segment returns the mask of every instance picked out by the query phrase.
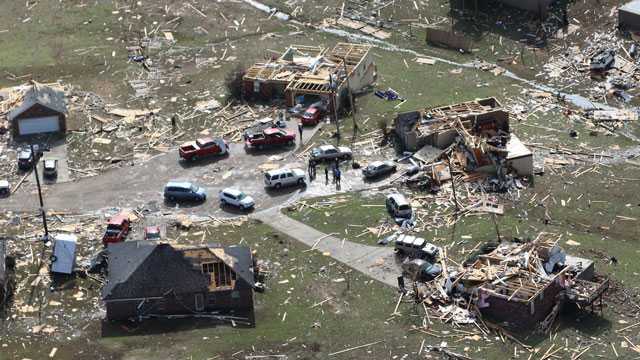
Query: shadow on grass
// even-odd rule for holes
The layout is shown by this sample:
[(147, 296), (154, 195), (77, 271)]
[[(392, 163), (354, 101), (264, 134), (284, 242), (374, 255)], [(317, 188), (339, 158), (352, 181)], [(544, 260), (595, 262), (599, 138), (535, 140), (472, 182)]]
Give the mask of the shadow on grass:
[(151, 318), (140, 322), (134, 321), (111, 321), (104, 319), (101, 322), (101, 337), (142, 336), (180, 332), (201, 329), (212, 329), (220, 326), (225, 327), (231, 327), (247, 329), (253, 328), (254, 326), (235, 323), (233, 324), (227, 321), (205, 318), (179, 318), (175, 319), (155, 318)]

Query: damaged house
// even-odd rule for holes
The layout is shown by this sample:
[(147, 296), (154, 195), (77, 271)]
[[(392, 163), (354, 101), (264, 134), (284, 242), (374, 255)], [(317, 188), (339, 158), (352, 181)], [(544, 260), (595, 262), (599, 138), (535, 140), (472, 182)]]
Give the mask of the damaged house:
[(155, 317), (208, 317), (250, 326), (254, 326), (254, 288), (255, 284), (254, 263), (250, 248), (238, 246), (205, 245), (201, 246), (184, 246), (154, 241), (128, 241), (109, 245), (107, 250), (108, 264), (108, 275), (107, 282), (102, 290), (102, 299), (105, 303), (108, 320), (144, 319)]
[(564, 304), (570, 302), (577, 304), (581, 307), (592, 306), (598, 300), (602, 301), (603, 295), (609, 284), (608, 279), (596, 276), (593, 261), (566, 255), (551, 234), (541, 233), (536, 240), (526, 244), (504, 243), (488, 254), (480, 255), (461, 277), (461, 282), (468, 292), (475, 295), (473, 302), (484, 316), (503, 322), (508, 322), (512, 327), (527, 328), (539, 327), (545, 332), (553, 322)]
[(593, 261), (568, 255), (557, 244), (559, 237), (548, 233), (540, 233), (535, 240), (523, 243), (503, 242), (487, 253), (477, 255), (475, 259), (457, 270), (449, 270), (449, 277), (440, 281), (447, 294), (437, 292), (427, 284), (417, 284), (419, 298), (437, 298), (438, 303), (448, 304), (454, 301), (458, 307), (475, 309), (475, 315), (515, 330), (529, 330), (536, 329), (542, 333), (548, 331), (564, 305), (574, 303), (581, 309), (597, 306), (601, 308), (603, 297), (609, 285), (608, 279), (595, 273)]
[(533, 172), (533, 153), (509, 130), (509, 114), (494, 97), (451, 105), (398, 114), (394, 121), (394, 131), (403, 149), (414, 152), (428, 145), (440, 149), (446, 149), (452, 146), (456, 145), (456, 160), (467, 170), (471, 171), (478, 170), (499, 171), (505, 167), (513, 170), (518, 176), (531, 176)]
[(15, 105), (10, 110), (7, 115), (7, 119), (12, 129), (12, 135), (15, 137), (29, 135), (48, 133), (64, 133), (67, 128), (66, 118), (68, 112), (65, 94), (62, 89), (46, 85), (34, 83), (22, 96), (22, 98), (14, 102)]
[(358, 44), (344, 43), (339, 43), (331, 50), (317, 46), (291, 46), (277, 59), (256, 63), (248, 69), (243, 77), (242, 91), (245, 98), (269, 100), (276, 98), (284, 98), (287, 107), (293, 107), (298, 104), (303, 104), (307, 105), (321, 101), (326, 105), (328, 111), (339, 110), (348, 102), (349, 90), (355, 94), (376, 81), (376, 67), (370, 52), (371, 46)]

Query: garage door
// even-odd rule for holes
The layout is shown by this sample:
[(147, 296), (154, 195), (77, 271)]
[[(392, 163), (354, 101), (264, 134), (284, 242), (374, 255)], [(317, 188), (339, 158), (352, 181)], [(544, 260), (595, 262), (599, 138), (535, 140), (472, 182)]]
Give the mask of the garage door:
[(24, 119), (20, 119), (18, 123), (19, 125), (19, 135), (26, 135), (40, 133), (56, 132), (60, 130), (59, 124), (59, 120), (58, 116), (48, 116), (46, 117), (41, 117)]

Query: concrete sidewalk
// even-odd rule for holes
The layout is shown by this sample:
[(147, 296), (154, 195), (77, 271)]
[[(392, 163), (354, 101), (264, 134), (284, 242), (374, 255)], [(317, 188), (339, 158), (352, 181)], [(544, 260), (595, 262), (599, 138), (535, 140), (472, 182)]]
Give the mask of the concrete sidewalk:
[(259, 220), (277, 230), (292, 237), (305, 244), (321, 252), (328, 252), (331, 257), (354, 269), (359, 271), (372, 278), (393, 287), (397, 287), (397, 277), (402, 273), (392, 247), (381, 247), (364, 245), (356, 243), (333, 236), (329, 236), (313, 228), (282, 214), (278, 208), (274, 207), (270, 209), (253, 214), (249, 217)]

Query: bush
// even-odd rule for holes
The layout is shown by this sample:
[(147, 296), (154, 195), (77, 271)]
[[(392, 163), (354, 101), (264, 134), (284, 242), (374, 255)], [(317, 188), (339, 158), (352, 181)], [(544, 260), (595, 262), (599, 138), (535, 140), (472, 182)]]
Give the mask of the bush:
[(227, 93), (227, 101), (238, 100), (242, 100), (242, 94), (243, 90), (242, 88), (243, 84), (242, 79), (245, 74), (245, 70), (242, 65), (238, 65), (225, 76), (224, 82)]

